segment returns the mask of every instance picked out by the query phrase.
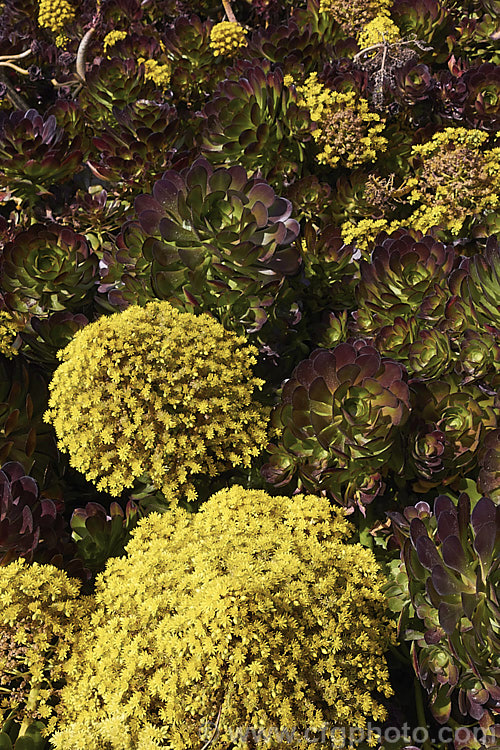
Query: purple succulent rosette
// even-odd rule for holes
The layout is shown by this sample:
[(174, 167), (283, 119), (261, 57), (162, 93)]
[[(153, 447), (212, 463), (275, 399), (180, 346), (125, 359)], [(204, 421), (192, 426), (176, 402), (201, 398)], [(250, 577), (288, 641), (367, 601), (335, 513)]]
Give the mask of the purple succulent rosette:
[(377, 350), (361, 341), (352, 344), (344, 343), (331, 350), (318, 349), (296, 367), (290, 379), (284, 383), (280, 404), (273, 414), (274, 427), (281, 430), (279, 445), (270, 445), (271, 460), (263, 469), (263, 476), (277, 486), (288, 483), (296, 472), (301, 484), (308, 489), (327, 489), (337, 501), (352, 507), (356, 503), (362, 508), (383, 490), (382, 474), (390, 467), (400, 470), (402, 459), (400, 444), (401, 429), (409, 417), (410, 400), (405, 367), (381, 356)]
[(412, 643), (413, 664), (418, 677), (430, 695), (430, 709), (439, 723), (446, 723), (452, 714), (461, 717), (461, 723), (474, 719), (494, 735), (494, 720), (500, 713), (500, 637), (500, 611), (498, 605), (498, 589), (500, 582), (500, 508), (487, 496), (477, 501), (472, 510), (469, 496), (463, 492), (456, 502), (444, 494), (436, 498), (433, 511), (425, 501), (405, 509), (404, 514), (396, 512), (389, 513), (401, 552), (402, 566), (408, 576), (408, 587), (416, 618), (416, 625), (409, 619), (404, 634)]
[(482, 441), (488, 432), (497, 428), (498, 416), (494, 397), (472, 383), (464, 386), (456, 376), (450, 375), (447, 380), (422, 381), (414, 380), (410, 386), (413, 408), (411, 421), (408, 426), (407, 449), (408, 460), (406, 467), (407, 477), (414, 481), (413, 488), (419, 492), (425, 492), (434, 487), (450, 484), (460, 476), (465, 476), (477, 466), (478, 452)]
[(0, 469), (0, 564), (4, 565), (22, 555), (32, 560), (39, 543), (49, 550), (57, 550), (59, 539), (64, 529), (64, 520), (60, 514), (62, 510), (62, 503), (51, 499), (41, 497), (37, 482), (30, 476), (26, 475), (24, 468), (19, 462), (8, 462)]
[(3, 114), (0, 120), (0, 189), (6, 189), (13, 194), (33, 200), (41, 193), (48, 193), (48, 189), (53, 183), (66, 181), (82, 168), (83, 153), (81, 137), (77, 135), (72, 139), (57, 123), (56, 117), (52, 114), (44, 117), (34, 108), (25, 112), (15, 111), (8, 116)]
[(364, 335), (376, 333), (386, 325), (393, 325), (396, 319), (415, 319), (427, 327), (431, 327), (442, 316), (447, 299), (451, 296), (448, 289), (448, 278), (460, 259), (453, 247), (444, 245), (429, 235), (416, 240), (407, 232), (399, 230), (374, 248), (370, 261), (360, 260), (361, 279), (357, 289), (358, 310), (355, 315), (357, 330)]

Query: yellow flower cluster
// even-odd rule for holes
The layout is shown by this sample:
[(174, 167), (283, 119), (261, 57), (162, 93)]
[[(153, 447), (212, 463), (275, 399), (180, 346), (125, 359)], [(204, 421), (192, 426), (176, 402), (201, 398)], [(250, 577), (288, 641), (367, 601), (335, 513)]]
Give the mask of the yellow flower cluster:
[(407, 180), (405, 187), (409, 193), (408, 200), (410, 204), (419, 204), (408, 220), (414, 228), (425, 232), (434, 225), (442, 225), (455, 235), (459, 235), (465, 222), (482, 218), (486, 214), (497, 210), (499, 205), (500, 181), (500, 148), (482, 149), (490, 134), (483, 131), (449, 127), (435, 134), (430, 141), (413, 147), (412, 156), (421, 158), (422, 164), (416, 169), (416, 176)]
[(75, 17), (75, 9), (65, 0), (40, 0), (39, 5), (38, 24), (42, 27), (46, 28), (55, 33), (61, 30), (65, 24), (72, 21)]
[[(144, 64), (145, 70), (145, 79), (150, 80), (160, 89), (164, 89), (168, 87), (170, 83), (171, 75), (172, 71), (170, 63), (166, 62), (162, 63), (153, 59), (147, 59), (140, 56), (137, 60), (138, 65)], [(105, 35), (103, 43), (105, 53), (118, 42), (126, 38), (128, 34), (126, 31), (114, 30)], [(165, 51), (164, 43), (161, 43), (162, 50)]]
[(18, 334), (22, 327), (22, 323), (16, 319), (7, 311), (0, 311), (0, 353), (10, 359), (14, 356), (18, 354), (18, 350), (12, 346)]
[(390, 222), (385, 219), (374, 219), (368, 218), (362, 219), (355, 224), (351, 221), (347, 221), (343, 223), (341, 228), (342, 238), (345, 244), (355, 243), (360, 250), (367, 251), (371, 248), (375, 239), (383, 230), (389, 234), (393, 232), (401, 226), (399, 222)]
[(121, 41), (127, 37), (127, 32), (119, 30), (111, 30), (104, 38), (103, 43), (104, 51), (107, 52), (108, 48), (114, 46), (117, 42)]
[(69, 453), (71, 465), (82, 472), (101, 489), (117, 496), (138, 477), (148, 478), (170, 500), (183, 492), (190, 501), (197, 496), (190, 478), (201, 473), (211, 477), (233, 465), (248, 465), (266, 444), (267, 409), (252, 401), (253, 391), (264, 383), (251, 375), (257, 349), (248, 345), (245, 338), (227, 331), (211, 316), (179, 312), (167, 302), (152, 302), (143, 307), (131, 306), (126, 311), (102, 318), (80, 330), (59, 356), (62, 361), (50, 383), (51, 397), (45, 419), (54, 425), (60, 449)]
[[(392, 694), (384, 654), (393, 637), (382, 589), (384, 582), (371, 550), (345, 541), (352, 531), (341, 510), (332, 510), (327, 499), (314, 496), (272, 497), (262, 491), (234, 486), (214, 494), (195, 515), (178, 508), (144, 518), (134, 533), (125, 557), (109, 560), (106, 571), (97, 579), (96, 610), (69, 663), (67, 685), (63, 690), (58, 730), (51, 739), (57, 750), (124, 750), (151, 750), (159, 746), (177, 750), (197, 750), (201, 745), (200, 732), (205, 722), (214, 722), (220, 709), (219, 733), (211, 746), (216, 750), (228, 747), (239, 727), (261, 728), (269, 733), (275, 728), (365, 727), (367, 719), (384, 720), (385, 712), (372, 695), (373, 690), (387, 696)], [(276, 735), (268, 746), (310, 748), (311, 737), (298, 736), (285, 742)]]
[(362, 29), (357, 39), (360, 49), (365, 49), (373, 45), (384, 43), (392, 43), (400, 40), (401, 36), (400, 30), (397, 26), (387, 14), (379, 14)]
[(358, 96), (353, 91), (344, 93), (330, 90), (317, 80), (317, 73), (312, 73), (302, 86), (297, 87), (299, 105), (309, 110), (311, 118), (319, 126), (313, 132), (314, 139), (322, 147), (322, 151), (316, 157), (319, 163), (335, 167), (340, 164), (352, 168), (375, 159), (378, 153), (387, 147), (387, 139), (381, 133), (384, 129), (384, 123), (378, 114), (370, 111), (367, 100)]
[(228, 21), (224, 21), (214, 25), (210, 33), (210, 47), (213, 51), (215, 57), (223, 55), (231, 55), (235, 54), (237, 50), (246, 46), (246, 36), (248, 32), (245, 28), (238, 23)]
[(144, 63), (145, 71), (145, 80), (152, 80), (155, 85), (160, 89), (164, 89), (168, 87), (170, 83), (171, 73), (171, 65), (168, 63), (161, 63), (152, 59), (146, 59), (141, 57), (136, 61), (140, 64)]
[(345, 2), (345, 0), (320, 0), (319, 12), (324, 12), (332, 15), (346, 33), (352, 36), (356, 37), (367, 24), (378, 16), (383, 15), (388, 15), (392, 4), (392, 0), (350, 0), (350, 2)]
[(67, 577), (66, 573), (50, 565), (26, 564), (24, 560), (18, 560), (0, 568), (0, 687), (0, 725), (2, 712), (14, 711), (18, 720), (29, 724), (33, 720), (42, 719), (47, 723), (49, 733), (53, 730), (55, 722), (55, 705), (60, 691), (56, 687), (63, 674), (63, 669), (76, 634), (84, 615), (90, 614), (91, 602), (89, 598), (77, 600), (81, 582)]

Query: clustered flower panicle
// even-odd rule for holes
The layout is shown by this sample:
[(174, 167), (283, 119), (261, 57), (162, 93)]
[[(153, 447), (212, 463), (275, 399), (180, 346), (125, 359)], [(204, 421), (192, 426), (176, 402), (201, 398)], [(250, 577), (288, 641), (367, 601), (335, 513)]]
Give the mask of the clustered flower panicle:
[(309, 110), (311, 118), (318, 126), (312, 134), (316, 142), (323, 148), (317, 156), (318, 163), (335, 167), (340, 164), (352, 168), (375, 159), (380, 151), (384, 150), (388, 141), (382, 134), (385, 125), (379, 114), (370, 111), (367, 100), (350, 91), (345, 93), (330, 90), (318, 81), (317, 73), (312, 73), (301, 86), (296, 87), (299, 97), (299, 104)]
[(139, 57), (137, 61), (140, 64), (144, 64), (145, 70), (145, 80), (151, 80), (158, 88), (163, 89), (167, 88), (170, 82), (171, 74), (171, 66), (167, 63), (162, 63), (156, 60)]
[(449, 127), (434, 135), (430, 141), (412, 147), (412, 155), (422, 160), (422, 166), (418, 170), (418, 177), (408, 180), (407, 187), (411, 191), (408, 198), (409, 203), (418, 206), (411, 215), (410, 221), (415, 229), (425, 232), (432, 226), (441, 225), (447, 228), (454, 235), (458, 235), (467, 220), (474, 216), (479, 217), (498, 208), (500, 184), (500, 147), (484, 150), (484, 146), (490, 135), (482, 130)]
[(62, 362), (54, 374), (46, 419), (54, 425), (61, 450), (70, 453), (70, 463), (103, 490), (117, 496), (137, 478), (146, 477), (170, 499), (183, 492), (190, 501), (197, 496), (191, 479), (198, 474), (213, 476), (232, 465), (248, 466), (266, 443), (267, 409), (252, 401), (252, 393), (264, 382), (252, 376), (251, 367), (256, 361), (257, 349), (246, 344), (246, 338), (227, 331), (209, 314), (195, 315), (178, 311), (167, 302), (151, 302), (144, 307), (132, 306), (122, 313), (102, 318), (80, 330), (60, 355)]
[(126, 31), (122, 30), (111, 30), (104, 38), (103, 43), (104, 51), (107, 52), (109, 48), (113, 47), (116, 43), (125, 39), (128, 35)]
[[(359, 48), (362, 50), (377, 45), (396, 42), (400, 39), (400, 31), (389, 15), (381, 14), (371, 20), (362, 30), (357, 39)], [(370, 54), (375, 54), (375, 49)]]
[(382, 14), (388, 14), (392, 3), (388, 0), (352, 0), (348, 3), (343, 0), (320, 0), (320, 4), (319, 8), (320, 12), (327, 13), (335, 18), (345, 32), (351, 36), (355, 36), (361, 32), (373, 19)]

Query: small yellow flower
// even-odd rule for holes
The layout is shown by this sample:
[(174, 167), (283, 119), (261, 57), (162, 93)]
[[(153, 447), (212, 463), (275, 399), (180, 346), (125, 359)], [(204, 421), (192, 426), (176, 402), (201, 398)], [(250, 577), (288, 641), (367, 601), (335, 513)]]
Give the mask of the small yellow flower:
[(17, 337), (19, 332), (23, 328), (23, 323), (19, 320), (12, 316), (12, 314), (6, 311), (0, 311), (0, 353), (10, 359), (19, 353), (17, 349), (12, 347)]
[(392, 43), (400, 40), (401, 36), (400, 30), (392, 20), (389, 15), (383, 14), (378, 15), (363, 28), (357, 39), (360, 49), (365, 49), (373, 45), (384, 43)]
[(117, 42), (122, 40), (127, 37), (127, 31), (113, 30), (107, 34), (104, 38), (103, 43), (104, 51), (107, 52), (108, 48), (114, 46)]
[(248, 32), (245, 28), (238, 23), (228, 21), (224, 21), (215, 25), (210, 32), (210, 46), (215, 57), (224, 55), (229, 56), (236, 54), (237, 50), (246, 46), (246, 36)]
[(40, 0), (39, 7), (38, 21), (39, 25), (55, 33), (61, 30), (64, 26), (75, 18), (75, 9), (65, 0)]

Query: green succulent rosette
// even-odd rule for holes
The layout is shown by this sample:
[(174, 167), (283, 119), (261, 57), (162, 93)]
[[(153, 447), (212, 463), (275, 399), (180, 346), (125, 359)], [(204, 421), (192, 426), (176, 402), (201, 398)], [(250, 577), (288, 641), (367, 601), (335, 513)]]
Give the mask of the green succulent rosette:
[(85, 315), (79, 313), (74, 314), (69, 311), (60, 311), (51, 314), (47, 317), (32, 316), (23, 330), (21, 335), (23, 343), (22, 351), (26, 358), (47, 366), (54, 369), (59, 363), (57, 356), (58, 351), (64, 349), (74, 336), (76, 332), (88, 324), (89, 320)]
[(496, 237), (492, 236), (487, 240), (484, 252), (463, 260), (459, 268), (452, 275), (450, 282), (451, 289), (462, 301), (465, 307), (471, 309), (469, 315), (475, 322), (478, 329), (493, 334), (498, 341), (500, 341), (500, 247)]
[(446, 303), (449, 298), (448, 278), (459, 262), (453, 247), (447, 247), (428, 235), (416, 241), (407, 231), (399, 230), (374, 248), (370, 261), (360, 260), (360, 280), (356, 292), (359, 307), (354, 316), (357, 330), (363, 335), (376, 334), (384, 325), (393, 325), (397, 318), (408, 320), (413, 317), (422, 321), (422, 326), (431, 327), (442, 317)]
[(43, 117), (36, 109), (30, 109), (25, 112), (15, 111), (8, 115), (1, 113), (0, 118), (0, 189), (22, 200), (26, 199), (34, 204), (39, 196), (49, 194), (49, 189), (53, 184), (66, 181), (82, 168), (83, 156), (81, 136), (77, 135), (73, 138), (58, 126), (56, 118), (53, 114)]
[(273, 424), (281, 436), (278, 444), (269, 446), (271, 458), (262, 471), (267, 480), (278, 486), (289, 482), (296, 473), (300, 485), (313, 490), (325, 489), (338, 501), (349, 506), (357, 504), (363, 506), (380, 492), (383, 486), (381, 475), (390, 467), (400, 470), (402, 462), (399, 443), (401, 431), (409, 416), (410, 406), (406, 372), (403, 366), (391, 360), (382, 358), (377, 350), (363, 341), (343, 343), (331, 350), (318, 349), (296, 367), (290, 379), (284, 383), (280, 404), (273, 413)]
[(124, 511), (117, 502), (111, 502), (109, 512), (100, 504), (95, 502), (88, 502), (84, 508), (76, 508), (72, 515), (71, 520), (72, 537), (76, 545), (77, 553), (87, 569), (94, 573), (104, 570), (107, 560), (112, 557), (125, 555), (125, 547), (139, 519), (139, 507), (130, 499)]
[(434, 487), (450, 484), (461, 476), (465, 476), (477, 466), (478, 451), (485, 434), (497, 427), (498, 415), (494, 396), (471, 383), (463, 387), (458, 377), (451, 373), (446, 380), (423, 381), (413, 380), (410, 385), (413, 406), (412, 421), (408, 426), (407, 449), (407, 476), (414, 481), (413, 488), (419, 492), (425, 492)]
[(447, 6), (436, 0), (396, 0), (391, 11), (391, 17), (400, 29), (403, 37), (412, 36), (432, 46), (432, 57), (434, 61), (437, 49), (442, 51), (436, 54), (445, 61), (446, 39), (453, 29), (454, 20)]
[(354, 245), (344, 243), (339, 229), (330, 223), (317, 230), (311, 221), (306, 221), (300, 243), (303, 270), (308, 292), (303, 305), (310, 316), (314, 316), (325, 310), (334, 310), (338, 311), (352, 309), (355, 303), (355, 290), (359, 277), (359, 266), (356, 257), (356, 249)]
[(416, 318), (412, 316), (406, 319), (402, 317), (397, 316), (392, 324), (382, 326), (374, 338), (374, 344), (383, 356), (390, 357), (399, 361), (406, 362), (408, 358), (410, 348), (417, 338), (421, 323)]
[[(239, 166), (215, 169), (202, 157), (181, 171), (170, 170), (155, 184), (152, 195), (141, 195), (134, 201), (139, 221), (127, 223), (123, 229), (117, 261), (125, 263), (125, 274), (120, 282), (107, 288), (108, 298), (112, 301), (123, 295), (127, 304), (127, 288), (134, 284), (152, 292), (158, 299), (167, 299), (175, 305), (215, 313), (226, 326), (257, 332), (267, 320), (287, 277), (297, 273), (300, 263), (299, 251), (292, 245), (299, 232), (299, 225), (291, 216), (291, 202), (277, 196), (272, 188), (261, 178), (249, 178), (245, 170)], [(126, 267), (130, 257), (130, 270)]]
[(169, 58), (172, 62), (172, 71), (170, 85), (174, 94), (175, 101), (186, 102), (195, 109), (200, 107), (205, 100), (207, 93), (212, 92), (220, 80), (224, 78), (225, 69), (224, 60), (217, 61), (210, 46), (210, 33), (214, 23), (210, 20), (202, 21), (198, 15), (192, 14), (184, 14), (176, 17), (163, 38)]
[(110, 59), (102, 59), (99, 65), (95, 65), (86, 75), (85, 86), (80, 96), (80, 103), (87, 119), (96, 122), (114, 122), (113, 107), (122, 110), (132, 105), (139, 99), (153, 99), (156, 88), (154, 83), (147, 79), (144, 64), (139, 64), (134, 58), (122, 59), (117, 56)]
[(488, 496), (498, 505), (500, 505), (500, 429), (496, 429), (489, 432), (486, 436), (482, 444), (479, 455), (479, 463), (480, 469), (478, 477), (478, 486), (481, 492)]
[(406, 366), (410, 377), (422, 380), (431, 380), (439, 377), (451, 369), (455, 357), (452, 351), (450, 337), (438, 329), (425, 328), (423, 322), (413, 316), (406, 319), (398, 316), (392, 325), (383, 326), (377, 334), (374, 340), (375, 345), (382, 354), (393, 358), (401, 362)]
[(476, 331), (467, 330), (460, 344), (457, 362), (455, 366), (455, 371), (462, 376), (462, 383), (466, 384), (470, 382), (480, 381), (500, 371), (500, 347), (494, 336)]
[(126, 195), (131, 199), (146, 190), (151, 190), (154, 184), (171, 164), (173, 155), (187, 138), (179, 135), (180, 123), (175, 109), (167, 104), (160, 104), (153, 101), (149, 101), (140, 104), (136, 103), (122, 110), (112, 109), (116, 122), (104, 124), (99, 134), (93, 140), (96, 154), (89, 159), (89, 167), (97, 177), (116, 186), (122, 198)]
[(332, 50), (327, 38), (322, 35), (319, 29), (313, 29), (313, 23), (303, 23), (300, 28), (292, 14), (286, 23), (272, 24), (265, 28), (256, 29), (248, 40), (248, 54), (257, 59), (265, 59), (280, 66), (284, 74), (292, 74), (296, 73), (301, 76), (317, 69), (321, 62), (328, 62), (332, 55)]
[(408, 371), (411, 376), (423, 380), (432, 380), (440, 377), (448, 371), (453, 365), (453, 354), (451, 348), (449, 337), (438, 329), (426, 329), (420, 331), (414, 342), (410, 345), (408, 353)]
[(210, 100), (203, 109), (202, 142), (203, 153), (212, 164), (221, 165), (240, 164), (249, 171), (258, 171), (279, 190), (285, 181), (290, 182), (301, 176), (305, 150), (305, 142), (311, 139), (312, 125), (307, 111), (297, 105), (297, 93), (294, 87), (285, 86), (280, 68), (271, 72), (269, 64), (246, 63), (239, 66), (234, 75), (220, 83)]
[(98, 258), (89, 247), (84, 237), (77, 234), (69, 228), (55, 224), (47, 225), (35, 224), (25, 231), (19, 233), (4, 248), (0, 275), (4, 299), (9, 307), (20, 312), (30, 311), (36, 313), (50, 311), (81, 310), (92, 301), (97, 278)]
[(51, 478), (50, 468), (57, 467), (58, 455), (55, 438), (51, 428), (43, 422), (43, 414), (48, 402), (48, 388), (44, 377), (39, 368), (24, 363), (19, 356), (9, 360), (0, 355), (0, 465), (7, 461), (20, 462), (24, 467), (44, 488)]

